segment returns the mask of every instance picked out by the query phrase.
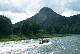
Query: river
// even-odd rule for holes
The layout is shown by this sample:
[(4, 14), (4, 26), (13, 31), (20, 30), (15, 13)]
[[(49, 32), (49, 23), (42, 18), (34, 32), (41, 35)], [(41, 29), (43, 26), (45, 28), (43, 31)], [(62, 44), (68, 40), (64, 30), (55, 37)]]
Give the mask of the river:
[(80, 35), (70, 35), (72, 36), (58, 37), (52, 38), (48, 38), (50, 42), (48, 43), (41, 44), (37, 43), (40, 41), (37, 39), (26, 40), (16, 41), (18, 42), (14, 41), (4, 42), (0, 43), (0, 54), (80, 54)]

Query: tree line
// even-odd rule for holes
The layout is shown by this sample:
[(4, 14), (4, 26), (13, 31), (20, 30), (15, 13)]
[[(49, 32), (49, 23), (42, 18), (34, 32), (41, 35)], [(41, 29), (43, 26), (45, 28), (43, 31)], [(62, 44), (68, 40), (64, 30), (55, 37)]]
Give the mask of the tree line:
[(8, 35), (19, 35), (17, 34), (21, 35), (25, 35), (34, 34), (35, 35), (39, 33), (42, 34), (47, 34), (45, 33), (50, 34), (80, 34), (80, 15), (77, 15), (69, 17), (65, 17), (55, 13), (56, 12), (54, 12), (49, 8), (45, 8), (41, 9), (39, 13), (33, 16), (32, 17), (17, 23), (13, 24), (11, 22), (10, 18), (6, 17), (7, 16), (0, 15), (0, 37)]

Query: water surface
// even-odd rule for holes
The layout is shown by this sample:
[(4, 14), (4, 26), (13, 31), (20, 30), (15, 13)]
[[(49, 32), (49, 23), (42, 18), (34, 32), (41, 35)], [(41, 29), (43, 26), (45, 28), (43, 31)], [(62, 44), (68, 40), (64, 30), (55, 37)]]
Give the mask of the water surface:
[(19, 42), (12, 41), (0, 43), (0, 54), (80, 54), (80, 35), (73, 35), (71, 36), (61, 37), (49, 38), (50, 42), (49, 43), (41, 44), (37, 43), (40, 41), (36, 39), (27, 40), (17, 41)]

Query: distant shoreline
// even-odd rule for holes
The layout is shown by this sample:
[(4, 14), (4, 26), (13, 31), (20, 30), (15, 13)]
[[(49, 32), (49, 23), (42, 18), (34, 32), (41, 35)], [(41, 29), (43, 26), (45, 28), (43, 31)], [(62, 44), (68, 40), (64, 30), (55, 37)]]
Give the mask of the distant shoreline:
[(32, 39), (36, 39), (49, 38), (60, 37), (64, 37), (66, 35), (64, 34), (38, 34), (34, 35), (30, 34), (31, 35), (9, 35), (6, 37), (0, 38), (0, 42), (13, 41), (25, 40)]

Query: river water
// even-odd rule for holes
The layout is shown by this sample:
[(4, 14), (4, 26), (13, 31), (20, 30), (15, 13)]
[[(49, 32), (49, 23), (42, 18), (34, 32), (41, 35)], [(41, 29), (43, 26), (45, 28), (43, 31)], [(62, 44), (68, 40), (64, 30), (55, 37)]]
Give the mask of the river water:
[(37, 39), (25, 40), (19, 41), (15, 42), (17, 41), (12, 41), (0, 43), (0, 54), (80, 54), (80, 35), (70, 35), (72, 36), (58, 37), (52, 38), (48, 38), (50, 42), (48, 43), (41, 44), (37, 43), (40, 41)]

